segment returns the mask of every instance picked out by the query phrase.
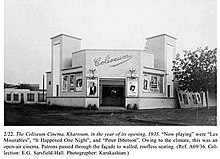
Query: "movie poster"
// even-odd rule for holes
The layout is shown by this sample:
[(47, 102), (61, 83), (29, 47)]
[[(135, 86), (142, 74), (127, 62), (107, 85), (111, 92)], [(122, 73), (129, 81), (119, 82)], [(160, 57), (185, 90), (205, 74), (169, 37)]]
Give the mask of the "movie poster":
[(151, 91), (158, 91), (159, 90), (158, 87), (158, 76), (153, 76), (152, 74), (150, 84)]
[(74, 92), (75, 90), (75, 76), (76, 75), (72, 74), (70, 76), (70, 82), (69, 80), (70, 86), (69, 90), (70, 88), (70, 92)]
[(143, 92), (150, 92), (150, 76), (146, 74), (145, 76), (144, 74), (143, 81)]
[(62, 85), (63, 83), (62, 88), (63, 93), (64, 92), (68, 91), (68, 77), (69, 76), (66, 75), (62, 76)]
[(97, 88), (98, 83), (97, 85), (98, 81), (97, 83), (97, 78), (95, 79), (89, 79), (88, 77), (87, 82), (87, 97), (97, 97), (98, 87)]
[(77, 74), (76, 77), (76, 90), (77, 92), (81, 92), (82, 90), (83, 83), (82, 82), (82, 74)]
[(143, 84), (142, 89), (143, 93), (163, 93), (163, 76), (161, 75), (156, 75), (144, 73), (143, 76)]
[(138, 97), (138, 79), (137, 78), (133, 79), (129, 78), (127, 80), (127, 93), (128, 97)]

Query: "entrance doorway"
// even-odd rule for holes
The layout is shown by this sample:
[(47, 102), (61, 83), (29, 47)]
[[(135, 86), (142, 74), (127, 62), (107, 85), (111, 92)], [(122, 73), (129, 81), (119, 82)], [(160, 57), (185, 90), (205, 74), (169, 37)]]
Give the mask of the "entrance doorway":
[(100, 106), (113, 106), (124, 107), (125, 105), (125, 79), (100, 79), (100, 97)]
[(25, 94), (21, 93), (21, 104), (25, 103), (24, 102), (24, 95)]

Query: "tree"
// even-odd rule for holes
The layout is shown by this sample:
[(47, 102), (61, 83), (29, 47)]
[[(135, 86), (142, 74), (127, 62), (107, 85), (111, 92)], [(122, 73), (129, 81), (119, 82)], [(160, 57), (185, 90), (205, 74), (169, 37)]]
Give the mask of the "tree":
[(182, 59), (178, 53), (177, 55), (174, 62), (173, 60), (174, 65), (173, 66), (174, 75), (175, 79), (173, 80), (177, 81), (179, 89), (185, 91), (185, 90), (195, 92), (207, 92), (207, 91), (216, 93), (217, 91), (217, 48), (213, 49), (214, 50), (209, 50), (208, 47), (203, 48), (205, 49), (200, 48), (196, 48), (198, 49), (194, 51), (184, 51), (184, 56)]
[(31, 89), (32, 87), (31, 88), (30, 84), (23, 83), (19, 83), (17, 87), (19, 89)]
[(4, 83), (4, 88), (12, 88), (16, 87), (16, 85), (7, 83)]

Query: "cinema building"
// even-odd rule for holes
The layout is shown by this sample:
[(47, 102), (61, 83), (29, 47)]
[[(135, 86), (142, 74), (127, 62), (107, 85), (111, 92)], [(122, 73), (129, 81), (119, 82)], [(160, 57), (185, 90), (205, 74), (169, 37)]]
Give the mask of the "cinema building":
[(175, 108), (176, 102), (173, 79), (173, 74), (171, 70), (172, 66), (172, 62), (175, 56), (176, 50), (176, 38), (165, 34), (159, 35), (152, 37), (146, 38), (146, 47), (144, 50), (110, 49), (81, 49), (81, 40), (82, 39), (67, 35), (61, 34), (51, 38), (51, 71), (47, 73), (47, 104), (76, 107), (82, 107), (86, 108), (90, 105), (95, 105), (98, 107), (104, 107), (111, 106), (120, 107), (135, 106), (141, 109), (164, 108)]

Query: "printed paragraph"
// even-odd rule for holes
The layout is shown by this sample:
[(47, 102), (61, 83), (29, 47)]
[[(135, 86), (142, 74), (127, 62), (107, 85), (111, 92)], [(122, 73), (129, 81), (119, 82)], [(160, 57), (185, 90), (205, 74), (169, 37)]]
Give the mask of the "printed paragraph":
[(218, 149), (218, 133), (214, 132), (167, 132), (162, 132), (116, 132), (91, 132), (87, 133), (81, 132), (4, 132), (4, 136), (3, 153), (6, 156), (12, 156), (21, 155), (26, 156), (30, 155), (35, 156), (47, 156), (51, 155), (66, 156), (113, 156), (115, 155), (120, 156), (127, 156), (131, 153), (138, 151), (155, 149), (160, 150), (179, 150), (186, 149), (184, 150), (193, 149), (191, 150), (200, 149), (207, 149), (211, 150)]

